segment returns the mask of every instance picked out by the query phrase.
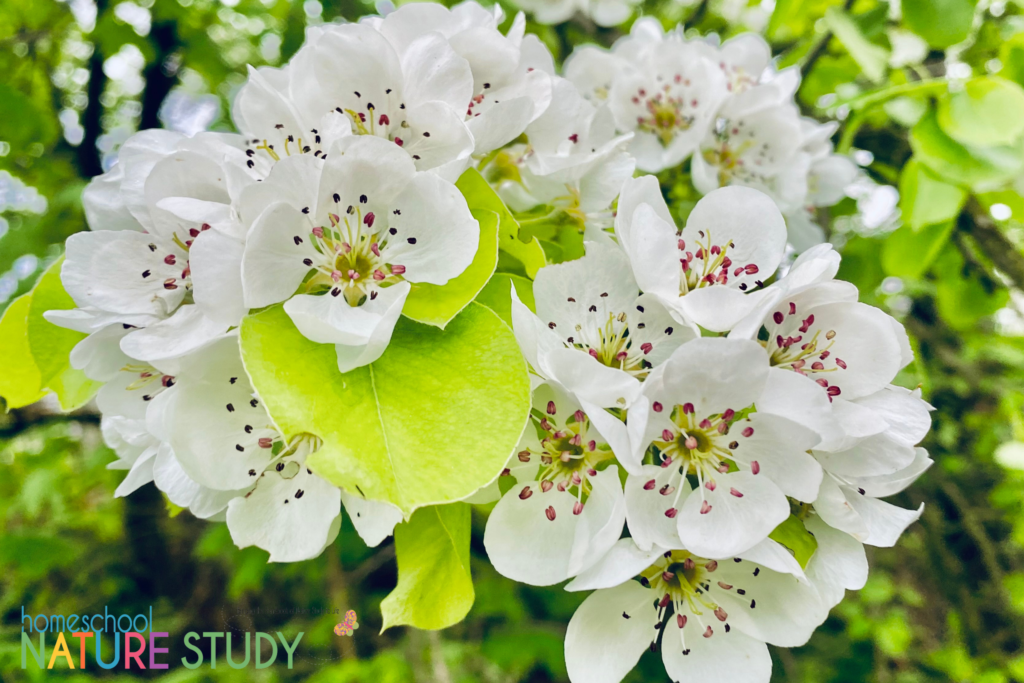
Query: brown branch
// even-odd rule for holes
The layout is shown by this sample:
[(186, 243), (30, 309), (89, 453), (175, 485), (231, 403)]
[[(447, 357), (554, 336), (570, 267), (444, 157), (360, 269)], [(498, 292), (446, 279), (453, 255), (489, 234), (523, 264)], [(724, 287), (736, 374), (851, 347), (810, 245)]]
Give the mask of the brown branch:
[(976, 199), (971, 198), (958, 220), (958, 229), (969, 236), (996, 268), (1012, 281), (1015, 287), (1024, 291), (1024, 256), (995, 223)]

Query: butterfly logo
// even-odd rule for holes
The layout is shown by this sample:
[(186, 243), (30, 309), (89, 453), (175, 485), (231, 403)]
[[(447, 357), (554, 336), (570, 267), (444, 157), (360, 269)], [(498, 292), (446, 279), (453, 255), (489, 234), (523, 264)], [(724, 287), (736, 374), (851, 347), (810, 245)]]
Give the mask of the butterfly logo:
[(336, 625), (334, 629), (335, 634), (341, 636), (352, 636), (355, 629), (359, 627), (357, 620), (357, 616), (355, 610), (348, 610), (345, 615), (345, 618), (343, 622)]

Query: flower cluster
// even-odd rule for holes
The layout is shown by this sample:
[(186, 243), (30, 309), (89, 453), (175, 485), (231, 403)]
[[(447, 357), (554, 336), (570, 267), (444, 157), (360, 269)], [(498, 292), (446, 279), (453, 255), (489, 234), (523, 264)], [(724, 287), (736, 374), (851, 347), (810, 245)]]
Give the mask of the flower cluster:
[[(345, 381), (367, 367), (373, 399), (379, 392), (372, 365), (384, 361), (402, 315), (423, 322), (413, 312), (488, 260), (524, 360), (532, 387), (532, 410), (522, 438), (499, 453), (505, 468), (476, 483), (471, 503), (494, 502), (483, 541), (495, 569), (518, 582), (593, 591), (568, 625), (565, 660), (573, 683), (618, 682), (652, 646), (674, 680), (768, 681), (771, 665), (766, 645), (801, 646), (845, 594), (867, 580), (865, 545), (891, 546), (922, 510), (905, 510), (880, 500), (907, 488), (932, 462), (918, 445), (930, 427), (928, 403), (892, 382), (913, 357), (901, 323), (858, 300), (857, 288), (836, 278), (840, 258), (812, 223), (813, 207), (833, 205), (857, 170), (831, 150), (833, 127), (802, 118), (792, 100), (799, 79), (791, 71), (773, 72), (765, 41), (747, 34), (721, 44), (685, 38), (643, 18), (611, 51), (583, 47), (557, 76), (551, 56), (518, 15), (503, 34), (501, 13), (467, 2), (452, 9), (420, 3), (357, 23), (316, 27), (286, 67), (252, 70), (232, 109), (239, 134), (141, 132), (121, 146), (116, 167), (90, 184), (83, 198), (91, 230), (69, 239), (61, 280), (78, 308), (47, 313), (49, 321), (88, 334), (72, 351), (71, 364), (105, 385), (98, 394), (105, 438), (120, 457), (111, 467), (128, 470), (118, 496), (150, 482), (199, 518), (226, 520), (236, 545), (263, 547), (274, 562), (314, 558), (337, 537), (343, 505), (366, 544), (378, 545), (411, 510), (369, 497), (337, 471), (319, 471), (310, 457), (324, 447), (325, 434), (287, 433), (259, 393), (239, 328), (265, 308), (280, 307), (298, 334), (331, 354), (331, 372)], [(687, 161), (694, 185), (704, 196), (679, 225), (653, 173)], [(465, 177), (476, 177), (493, 199), (484, 209), (467, 201)], [(612, 24), (630, 2), (582, 3)], [(339, 422), (362, 419), (351, 405), (332, 405)], [(438, 379), (436, 406), (459, 399)], [(486, 220), (499, 234), (493, 253), (485, 253)], [(428, 459), (454, 458), (449, 444), (434, 444)], [(297, 357), (293, 367), (271, 368), (280, 377), (309, 368)], [(547, 2), (552, 16), (581, 6)], [(788, 264), (787, 242), (801, 254)]]
[(693, 184), (703, 193), (728, 185), (753, 186), (772, 197), (786, 216), (792, 243), (800, 250), (823, 241), (824, 233), (815, 222), (815, 207), (830, 207), (844, 197), (844, 189), (857, 178), (857, 168), (847, 157), (833, 154), (830, 140), (837, 124), (822, 124), (801, 115), (794, 99), (800, 76), (795, 66), (777, 73), (772, 69), (770, 47), (758, 34), (744, 33), (719, 45), (703, 39), (686, 40), (680, 27), (666, 34), (657, 20), (640, 18), (609, 52), (589, 45), (576, 50), (566, 63), (565, 74), (586, 98), (609, 108), (617, 132), (635, 134), (628, 147), (641, 171), (656, 173), (690, 161)]
[[(782, 274), (777, 272), (787, 242), (783, 216), (767, 196), (745, 186), (716, 189), (698, 202), (682, 230), (674, 224), (654, 178), (629, 179), (622, 188), (614, 227), (615, 245), (588, 241), (584, 258), (541, 269), (534, 282), (535, 314), (513, 294), (514, 331), (536, 377), (533, 422), (504, 472), (515, 484), (491, 488), (499, 496), (483, 540), (493, 564), (503, 575), (538, 586), (570, 580), (566, 590), (597, 590), (584, 602), (569, 625), (565, 652), (572, 681), (619, 681), (649, 646), (659, 648), (672, 679), (768, 681), (771, 664), (765, 645), (803, 645), (847, 590), (861, 588), (868, 574), (863, 544), (890, 547), (922, 510), (904, 510), (879, 499), (906, 489), (932, 462), (918, 444), (929, 430), (929, 407), (918, 394), (891, 384), (897, 373), (913, 359), (902, 325), (879, 309), (857, 302), (857, 288), (835, 279), (840, 257), (828, 244), (807, 250)], [(812, 543), (814, 552), (801, 556), (803, 542)]]

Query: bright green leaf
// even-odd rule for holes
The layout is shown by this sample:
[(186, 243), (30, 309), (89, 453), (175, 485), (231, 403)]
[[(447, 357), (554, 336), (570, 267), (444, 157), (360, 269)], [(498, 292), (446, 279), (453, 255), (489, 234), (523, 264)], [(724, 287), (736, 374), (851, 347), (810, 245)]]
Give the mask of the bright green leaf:
[(88, 401), (102, 385), (86, 377), (81, 371), (70, 367), (70, 354), (75, 345), (85, 338), (86, 334), (59, 327), (46, 320), (43, 315), (46, 311), (72, 309), (76, 307), (74, 302), (64, 289), (60, 277), (63, 257), (53, 263), (44, 273), (34, 287), (27, 323), (27, 334), (32, 353), (40, 373), (42, 385), (55, 393), (64, 409), (69, 411), (79, 407)]
[(939, 254), (953, 230), (955, 224), (951, 221), (946, 223), (929, 225), (923, 227), (916, 231), (909, 226), (903, 226), (891, 234), (884, 242), (882, 252), (882, 267), (887, 275), (915, 279), (921, 278)]
[(499, 245), (501, 250), (511, 255), (522, 263), (528, 276), (532, 278), (540, 268), (546, 264), (543, 249), (535, 238), (525, 242), (520, 238), (520, 227), (503, 202), (476, 169), (468, 169), (455, 184), (463, 194), (471, 210), (481, 210), (495, 212), (499, 217), (500, 222), (499, 235)]
[(381, 603), (383, 622), (382, 631), (396, 625), (409, 625), (422, 629), (437, 630), (456, 624), (466, 616), (474, 601), (474, 590), (471, 576), (469, 547), (471, 531), (470, 506), (464, 502), (419, 509), (407, 522), (398, 525), (395, 529), (395, 544), (398, 567), (398, 585)]
[(32, 356), (28, 341), (27, 320), (31, 302), (31, 294), (24, 294), (9, 305), (0, 321), (0, 396), (5, 400), (8, 410), (32, 404), (46, 395), (41, 386), (40, 372)]
[(1011, 145), (1024, 131), (1024, 90), (1017, 84), (1002, 78), (988, 76), (971, 79), (965, 83), (962, 90), (946, 94), (938, 103), (938, 123), (947, 135), (964, 145), (983, 146)]
[(940, 127), (934, 112), (930, 112), (911, 130), (910, 143), (917, 160), (939, 176), (953, 183), (964, 185), (981, 191), (1002, 184), (1019, 174), (1024, 166), (1024, 154), (1019, 147), (994, 147), (982, 148), (965, 146), (950, 138)]
[(862, 69), (865, 76), (876, 83), (881, 82), (888, 68), (889, 53), (886, 49), (869, 41), (852, 18), (840, 9), (835, 7), (830, 7), (825, 14), (825, 23)]
[(976, 0), (903, 0), (901, 6), (905, 25), (935, 48), (942, 49), (964, 41), (970, 33), (973, 23)]
[(402, 313), (408, 317), (419, 322), (443, 328), (474, 299), (487, 283), (496, 268), (498, 256), (498, 234), (499, 220), (496, 212), (474, 209), (473, 214), (479, 223), (480, 231), (479, 247), (472, 263), (463, 273), (442, 286), (425, 283), (413, 283)]
[(485, 306), (472, 303), (443, 330), (400, 318), (386, 353), (375, 363), (342, 375), (338, 371), (334, 346), (312, 343), (300, 334), (279, 305), (244, 319), (241, 329), (243, 357), (255, 387), (277, 425), (289, 436), (310, 432), (322, 438), (325, 445), (307, 461), (317, 473), (349, 491), (361, 491), (368, 499), (390, 501), (409, 515), (418, 507), (460, 500), (491, 480), (501, 471), (524, 429), (530, 408), (530, 391), (525, 362), (509, 327)]
[(938, 178), (912, 158), (904, 168), (900, 177), (900, 205), (904, 222), (916, 231), (927, 225), (951, 221), (958, 216), (966, 198), (966, 191), (961, 187), (947, 183)]
[(535, 302), (532, 287), (532, 281), (517, 275), (506, 273), (495, 273), (476, 299), (480, 303), (486, 306), (496, 313), (501, 319), (511, 326), (511, 288), (514, 284), (519, 299), (535, 313)]
[(802, 521), (794, 515), (790, 515), (785, 521), (774, 529), (768, 537), (781, 544), (794, 553), (795, 558), (805, 570), (818, 545), (816, 538), (805, 527)]

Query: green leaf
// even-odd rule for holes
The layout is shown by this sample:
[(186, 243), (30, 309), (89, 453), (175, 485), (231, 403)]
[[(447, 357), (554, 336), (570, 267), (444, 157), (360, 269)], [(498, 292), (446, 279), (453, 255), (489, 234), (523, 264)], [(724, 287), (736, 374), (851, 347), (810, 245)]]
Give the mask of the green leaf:
[(530, 389), (525, 363), (510, 328), (485, 306), (472, 303), (443, 330), (400, 318), (386, 353), (375, 363), (342, 375), (338, 371), (334, 346), (312, 343), (299, 333), (280, 305), (247, 317), (241, 325), (243, 360), (257, 390), (275, 422), (287, 436), (310, 432), (322, 438), (325, 445), (307, 461), (313, 470), (348, 491), (360, 491), (366, 498), (394, 503), (408, 516), (418, 507), (461, 500), (492, 480), (503, 469), (527, 422), (530, 406)]
[(878, 83), (882, 81), (888, 68), (889, 52), (884, 48), (869, 41), (864, 35), (854, 20), (839, 8), (831, 7), (826, 11), (824, 19), (826, 24), (839, 41), (844, 45), (849, 53), (863, 70), (864, 75), (873, 82)]
[(988, 76), (968, 80), (961, 91), (946, 94), (938, 103), (938, 122), (944, 132), (959, 143), (966, 145), (985, 146), (1011, 145), (1024, 131), (1024, 90), (1017, 84), (1002, 78)]
[(935, 48), (942, 49), (964, 41), (970, 34), (973, 22), (976, 0), (903, 0), (901, 6), (905, 25)]
[(938, 310), (944, 321), (954, 329), (965, 330), (973, 328), (980, 319), (992, 315), (1005, 306), (1009, 299), (1009, 291), (990, 278), (960, 277), (960, 272), (964, 269), (958, 268), (952, 275), (939, 281), (936, 286), (936, 301)]
[(487, 284), (477, 297), (476, 301), (488, 307), (510, 326), (512, 325), (511, 316), (511, 288), (514, 284), (519, 300), (535, 312), (535, 302), (532, 287), (532, 281), (520, 276), (508, 273), (495, 273)]
[(951, 221), (958, 216), (966, 198), (966, 191), (959, 186), (947, 183), (938, 178), (912, 158), (904, 168), (900, 178), (900, 205), (904, 222), (916, 231), (927, 225)]
[(499, 232), (499, 248), (522, 263), (528, 276), (532, 279), (538, 270), (546, 264), (543, 248), (535, 238), (525, 242), (521, 238), (520, 226), (503, 202), (479, 172), (474, 169), (469, 169), (459, 178), (456, 185), (466, 199), (471, 210), (481, 210), (494, 212), (498, 215), (500, 223)]
[(882, 252), (882, 267), (887, 275), (915, 279), (921, 278), (939, 254), (952, 232), (955, 223), (949, 222), (924, 226), (915, 231), (912, 227), (905, 225), (888, 236), (883, 245)]
[(406, 522), (395, 527), (395, 543), (398, 568), (398, 582), (396, 588), (381, 603), (383, 622), (382, 631), (396, 625), (409, 625), (422, 629), (436, 630), (448, 627), (461, 621), (471, 608), (475, 597), (471, 574), (469, 549), (471, 527), (470, 506), (464, 503), (425, 507), (419, 510)]
[(970, 187), (979, 191), (992, 188), (1006, 182), (1019, 174), (1024, 166), (1024, 155), (1019, 147), (991, 147), (983, 148), (964, 146), (951, 138), (940, 128), (935, 112), (930, 112), (911, 130), (910, 143), (916, 159), (945, 180)]
[(773, 530), (768, 537), (784, 546), (792, 552), (802, 568), (806, 569), (807, 565), (818, 546), (816, 538), (805, 527), (802, 521), (796, 516), (791, 514), (788, 519)]
[(31, 294), (24, 294), (9, 305), (0, 321), (0, 395), (4, 398), (8, 410), (27, 406), (41, 399), (46, 394), (43, 389), (39, 370), (31, 353), (28, 341), (27, 320), (31, 303)]
[(464, 272), (444, 285), (421, 283), (413, 284), (403, 309), (403, 315), (419, 322), (443, 328), (478, 295), (493, 274), (498, 261), (498, 240), (499, 218), (495, 212), (477, 209), (472, 212), (480, 227), (480, 240), (478, 249), (473, 261)]
[(75, 345), (85, 338), (86, 334), (59, 327), (46, 320), (43, 315), (46, 311), (74, 309), (76, 305), (64, 288), (60, 278), (61, 267), (64, 260), (62, 256), (46, 270), (34, 287), (27, 323), (27, 332), (29, 344), (41, 377), (41, 385), (53, 391), (57, 396), (63, 409), (68, 411), (78, 408), (89, 400), (103, 384), (86, 378), (83, 372), (70, 367), (70, 354)]

